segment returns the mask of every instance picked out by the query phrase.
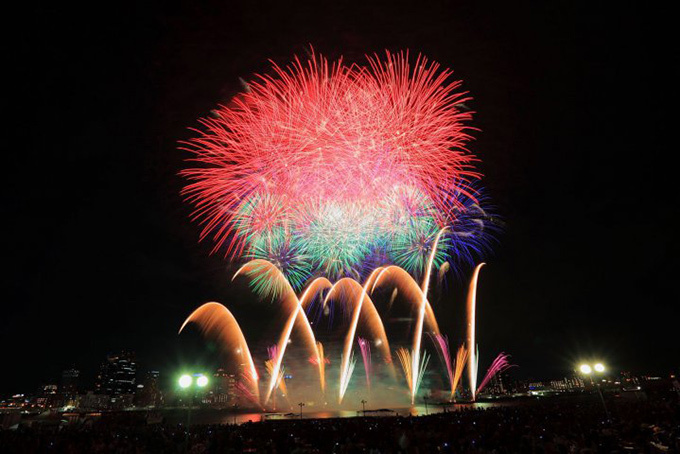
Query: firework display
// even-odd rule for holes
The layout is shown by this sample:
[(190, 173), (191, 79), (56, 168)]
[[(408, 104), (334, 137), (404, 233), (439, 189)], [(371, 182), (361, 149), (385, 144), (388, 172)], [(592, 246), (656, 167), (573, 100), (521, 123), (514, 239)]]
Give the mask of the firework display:
[[(211, 302), (196, 309), (181, 326), (196, 322), (205, 334), (220, 338), (228, 357), (234, 357), (246, 379), (239, 386), (245, 400), (276, 408), (277, 390), (290, 407), (288, 376), (301, 376), (303, 385), (318, 381), (318, 392), (323, 403), (335, 392), (339, 406), (351, 388), (359, 351), (364, 366), (365, 390), (374, 395), (405, 381), (409, 404), (414, 405), (428, 374), (431, 355), (422, 339), (426, 334), (431, 337), (448, 383), (447, 399), (454, 402), (461, 393), (461, 378), (467, 366), (469, 382), (467, 398), (472, 401), (494, 376), (510, 367), (507, 354), (499, 355), (477, 387), (476, 292), (482, 257), (498, 225), (479, 181), (480, 175), (473, 166), (477, 159), (468, 152), (471, 113), (463, 104), (469, 98), (451, 78), (452, 72), (420, 56), (410, 60), (408, 53), (369, 56), (365, 65), (331, 61), (312, 53), (308, 60), (295, 59), (287, 68), (273, 64), (271, 74), (258, 76), (227, 105), (215, 110), (185, 147), (193, 153), (192, 167), (182, 173), (188, 181), (183, 194), (195, 206), (194, 217), (202, 226), (201, 238), (214, 242), (214, 250), (243, 263), (233, 276), (247, 279), (254, 293), (277, 304), (283, 314), (283, 327), (277, 343), (268, 348), (264, 368), (269, 378), (261, 395), (258, 371), (239, 325), (225, 306)], [(469, 284), (467, 303), (467, 338), (452, 359), (448, 337), (441, 333), (429, 295), (433, 278), (440, 286), (449, 269), (463, 275), (466, 264), (478, 263)], [(384, 317), (396, 305), (404, 303), (409, 311), (408, 346), (391, 349)], [(336, 311), (344, 331), (320, 343), (318, 321), (325, 316), (331, 329)], [(286, 353), (294, 338), (306, 352), (301, 365)], [(390, 294), (387, 309), (380, 305), (379, 292)], [(393, 352), (402, 368), (403, 378), (394, 371)]]
[[(301, 330), (310, 354), (309, 361), (318, 371), (319, 388), (324, 400), (327, 393), (326, 370), (331, 363), (321, 343), (317, 341), (306, 313), (311, 307), (310, 300), (327, 291), (323, 304), (334, 298), (342, 298), (345, 306), (352, 308), (351, 317), (340, 359), (339, 378), (337, 382), (338, 404), (342, 403), (349, 388), (357, 361), (353, 347), (359, 324), (371, 336), (356, 338), (363, 361), (367, 388), (370, 392), (375, 370), (372, 358), (371, 343), (378, 347), (387, 368), (394, 377), (390, 346), (383, 321), (369, 294), (380, 282), (382, 276), (398, 276), (402, 289), (412, 288), (410, 294), (417, 299), (409, 304), (415, 307), (416, 321), (411, 349), (400, 347), (395, 350), (403, 371), (411, 404), (414, 404), (424, 379), (431, 355), (422, 347), (422, 336), (426, 333), (432, 338), (449, 382), (449, 400), (455, 400), (463, 372), (467, 364), (470, 379), (469, 398), (472, 402), (494, 376), (510, 367), (508, 355), (502, 353), (493, 361), (480, 386), (476, 385), (478, 358), (477, 351), (469, 348), (476, 345), (475, 328), (476, 288), (481, 264), (476, 267), (470, 282), (468, 298), (468, 333), (467, 346), (461, 345), (453, 362), (447, 337), (439, 332), (439, 326), (427, 298), (430, 271), (426, 273), (420, 288), (413, 292), (414, 279), (404, 270), (394, 266), (376, 268), (363, 285), (351, 278), (343, 278), (334, 284), (324, 278), (314, 279), (298, 298), (279, 270), (272, 264), (257, 259), (247, 263), (237, 271), (257, 281), (262, 274), (273, 273), (274, 278), (282, 280), (281, 286), (287, 289), (281, 294), (280, 301), (286, 315), (286, 321), (278, 344), (269, 348), (265, 366), (270, 378), (262, 404), (267, 406), (277, 387), (286, 399), (288, 394), (283, 371), (283, 360), (295, 325)], [(251, 396), (259, 395), (256, 370), (244, 337), (231, 313), (223, 306), (216, 303), (208, 303), (199, 308), (187, 318), (180, 331), (190, 322), (196, 322), (203, 331), (221, 338), (226, 350), (238, 352), (242, 357), (245, 351), (249, 360), (247, 367), (251, 372), (249, 392)], [(428, 261), (431, 270), (437, 250), (433, 250)]]
[[(196, 137), (186, 142), (186, 148), (193, 153), (195, 166), (182, 172), (188, 183), (183, 193), (195, 207), (194, 216), (202, 225), (201, 239), (213, 240), (215, 249), (233, 259), (265, 259), (278, 268), (297, 291), (313, 274), (335, 279), (342, 277), (362, 278), (373, 266), (389, 263), (398, 265), (415, 276), (423, 276), (436, 234), (447, 226), (434, 259), (435, 266), (471, 260), (485, 249), (495, 226), (478, 183), (480, 175), (473, 167), (475, 159), (465, 148), (469, 140), (471, 113), (464, 107), (468, 95), (460, 90), (460, 81), (451, 80), (452, 72), (420, 56), (410, 60), (408, 53), (385, 53), (384, 57), (368, 57), (366, 65), (350, 64), (313, 55), (306, 61), (295, 59), (287, 68), (273, 64), (271, 74), (256, 77), (229, 105), (216, 108), (214, 117), (203, 119)], [(256, 284), (257, 291), (266, 292), (269, 287)]]

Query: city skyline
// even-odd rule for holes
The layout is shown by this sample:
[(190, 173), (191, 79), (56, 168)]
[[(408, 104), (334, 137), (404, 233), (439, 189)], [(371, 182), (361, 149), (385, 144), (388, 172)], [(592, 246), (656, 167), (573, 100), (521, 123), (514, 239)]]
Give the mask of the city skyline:
[[(129, 350), (106, 355), (93, 382), (82, 382), (82, 371), (75, 368), (64, 370), (59, 381), (46, 381), (33, 391), (0, 395), (0, 408), (7, 410), (23, 409), (30, 411), (52, 409), (60, 411), (91, 412), (101, 410), (112, 411), (130, 409), (163, 409), (182, 408), (187, 405), (187, 396), (193, 396), (194, 404), (206, 409), (240, 409), (261, 410), (260, 404), (249, 399), (245, 392), (243, 378), (239, 378), (238, 368), (231, 367), (231, 371), (219, 366), (184, 367), (178, 370), (162, 371), (136, 368), (135, 353)], [(481, 401), (505, 400), (587, 393), (596, 385), (605, 387), (609, 393), (653, 392), (657, 389), (672, 387), (677, 390), (677, 371), (659, 376), (612, 370), (602, 363), (593, 364), (595, 371), (585, 371), (591, 364), (575, 364), (573, 370), (558, 377), (539, 377), (519, 378), (509, 369), (494, 376), (480, 395)], [(428, 400), (435, 405), (453, 405), (446, 390), (438, 388), (436, 381), (427, 384), (428, 390), (416, 400), (416, 405)], [(346, 407), (352, 408), (368, 399), (374, 406), (382, 400), (367, 387), (354, 393)], [(294, 395), (280, 394), (271, 404), (272, 410), (293, 408)], [(461, 388), (456, 400), (464, 404), (470, 396)], [(288, 386), (295, 386), (300, 379), (287, 375)], [(402, 402), (394, 401), (397, 406), (407, 401)], [(193, 389), (194, 381), (199, 384)], [(203, 377), (202, 384), (197, 377)]]

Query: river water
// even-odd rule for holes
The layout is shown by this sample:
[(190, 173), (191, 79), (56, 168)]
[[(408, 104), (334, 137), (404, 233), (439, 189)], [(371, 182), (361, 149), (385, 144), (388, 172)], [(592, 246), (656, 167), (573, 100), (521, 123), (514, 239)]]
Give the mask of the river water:
[[(165, 422), (171, 424), (186, 423), (188, 419), (191, 424), (241, 424), (249, 422), (259, 422), (269, 420), (286, 420), (332, 418), (341, 418), (362, 416), (362, 410), (313, 410), (305, 411), (304, 407), (301, 415), (299, 408), (284, 413), (238, 412), (227, 409), (223, 410), (209, 409), (182, 409), (166, 410), (162, 412)], [(458, 411), (466, 409), (482, 409), (505, 405), (513, 405), (507, 402), (491, 403), (483, 402), (471, 404), (457, 404), (446, 407), (431, 405), (426, 406), (420, 405), (409, 408), (392, 408), (385, 411), (374, 411), (377, 409), (366, 408), (366, 416), (414, 416), (438, 413), (446, 411)]]

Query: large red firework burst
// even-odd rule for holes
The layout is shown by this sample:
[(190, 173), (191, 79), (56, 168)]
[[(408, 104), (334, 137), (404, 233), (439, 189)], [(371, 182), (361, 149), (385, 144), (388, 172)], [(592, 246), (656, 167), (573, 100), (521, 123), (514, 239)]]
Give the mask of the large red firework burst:
[[(426, 217), (442, 227), (454, 223), (459, 209), (456, 194), (467, 194), (468, 182), (477, 177), (472, 166), (473, 158), (464, 147), (469, 139), (467, 122), (472, 114), (460, 108), (466, 94), (459, 91), (460, 82), (451, 80), (451, 71), (420, 56), (410, 63), (408, 53), (386, 53), (384, 57), (367, 57), (367, 65), (345, 64), (341, 59), (331, 63), (321, 55), (302, 61), (297, 58), (286, 68), (273, 64), (272, 74), (256, 76), (247, 91), (236, 96), (229, 106), (217, 109), (215, 117), (201, 120), (202, 128), (187, 145), (199, 165), (182, 173), (190, 181), (185, 190), (186, 197), (196, 206), (195, 215), (203, 224), (202, 238), (209, 237), (230, 256), (239, 256), (265, 238), (280, 234), (303, 238), (325, 231), (311, 242), (329, 250), (308, 251), (304, 254), (341, 254), (331, 247), (362, 256), (374, 245), (408, 228), (413, 218)], [(367, 244), (349, 244), (356, 240)]]

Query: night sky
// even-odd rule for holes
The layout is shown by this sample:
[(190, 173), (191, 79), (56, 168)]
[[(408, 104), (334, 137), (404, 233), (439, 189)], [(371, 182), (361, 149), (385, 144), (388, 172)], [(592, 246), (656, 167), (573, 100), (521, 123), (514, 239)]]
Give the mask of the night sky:
[[(618, 2), (617, 7), (578, 6), (568, 1), (530, 7), (507, 1), (497, 5), (417, 2), (401, 7), (392, 2), (362, 2), (357, 6), (341, 6), (342, 2), (222, 2), (203, 4), (160, 2), (155, 6), (92, 5), (92, 11), (54, 2), (22, 11), (4, 64), (14, 80), (4, 88), (11, 103), (5, 123), (2, 257), (4, 264), (0, 325), (1, 393), (33, 391), (40, 383), (58, 381), (61, 370), (75, 365), (89, 378), (107, 353), (122, 349), (135, 350), (142, 368), (159, 368), (168, 375), (185, 361), (199, 361), (204, 344), (195, 336), (177, 337), (177, 329), (191, 310), (205, 301), (217, 300), (232, 308), (249, 338), (277, 337), (281, 319), (274, 305), (255, 301), (242, 283), (230, 283), (233, 267), (198, 241), (199, 227), (189, 220), (190, 208), (179, 195), (183, 182), (178, 175), (189, 155), (176, 147), (210, 110), (242, 89), (239, 80), (267, 70), (267, 58), (284, 64), (295, 54), (304, 55), (309, 44), (326, 55), (361, 62), (364, 54), (386, 49), (419, 51), (453, 70), (473, 97), (474, 125), (480, 129), (469, 149), (481, 158), (484, 183), (506, 226), (480, 278), (478, 320), (481, 366), (500, 350), (512, 354), (518, 376), (544, 378), (562, 375), (581, 357), (598, 356), (616, 369), (665, 373), (680, 365), (678, 341), (677, 235), (678, 202), (672, 160), (678, 145), (668, 141), (673, 116), (667, 113), (678, 90), (671, 86), (673, 53), (663, 50), (672, 37), (664, 13)], [(460, 337), (464, 283), (452, 277), (435, 306), (443, 330)]]

